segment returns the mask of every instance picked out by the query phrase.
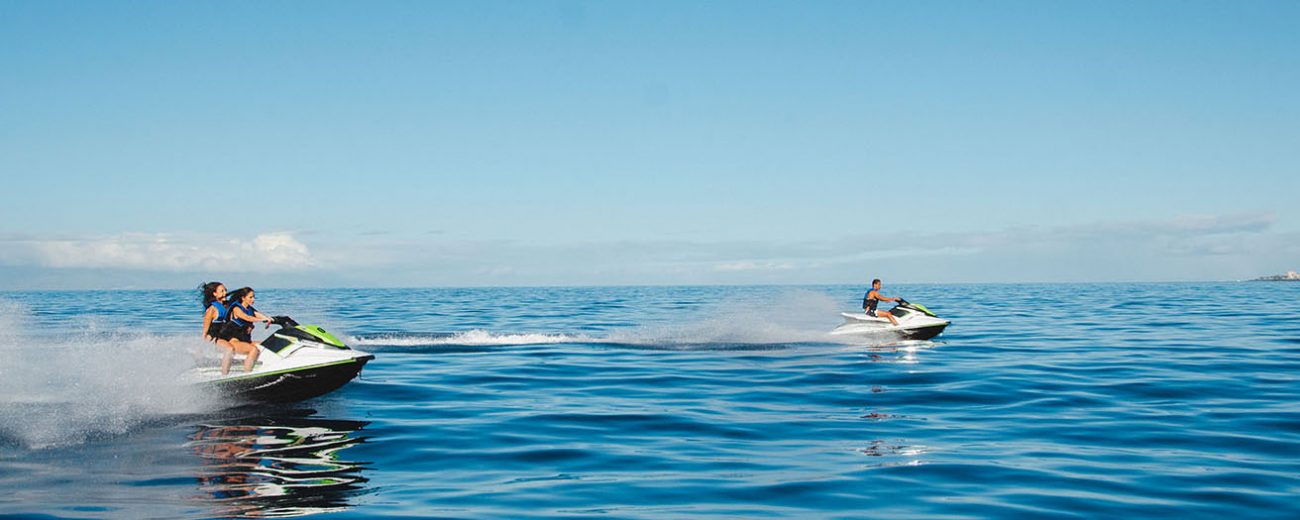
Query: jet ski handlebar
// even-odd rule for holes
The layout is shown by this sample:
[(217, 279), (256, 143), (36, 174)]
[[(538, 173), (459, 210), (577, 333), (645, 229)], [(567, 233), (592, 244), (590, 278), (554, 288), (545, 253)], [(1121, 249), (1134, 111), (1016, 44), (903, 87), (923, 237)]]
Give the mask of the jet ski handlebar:
[(282, 328), (286, 328), (298, 326), (298, 323), (289, 316), (273, 316), (270, 324), (278, 325)]

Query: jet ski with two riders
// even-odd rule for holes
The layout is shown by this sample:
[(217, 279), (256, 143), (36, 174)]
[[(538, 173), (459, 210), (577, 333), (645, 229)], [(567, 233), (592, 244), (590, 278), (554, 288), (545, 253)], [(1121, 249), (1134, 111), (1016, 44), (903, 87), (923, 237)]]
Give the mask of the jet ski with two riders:
[(275, 316), (266, 327), (279, 327), (272, 334), (258, 343), (259, 354), (251, 371), (232, 371), (223, 375), (220, 366), (201, 367), (192, 370), (190, 376), (200, 384), (213, 387), (216, 393), (237, 401), (272, 402), (288, 402), (304, 400), (331, 392), (343, 386), (359, 375), (365, 364), (374, 359), (374, 355), (352, 349), (332, 334), (317, 325), (301, 325), (288, 316)]

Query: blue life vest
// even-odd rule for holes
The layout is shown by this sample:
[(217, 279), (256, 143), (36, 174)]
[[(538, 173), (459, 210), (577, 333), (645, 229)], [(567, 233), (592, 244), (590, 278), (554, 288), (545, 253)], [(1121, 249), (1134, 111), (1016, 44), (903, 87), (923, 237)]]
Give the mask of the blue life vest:
[(208, 306), (215, 308), (217, 313), (216, 317), (212, 321), (213, 324), (225, 323), (228, 314), (228, 310), (225, 306), (221, 304), (219, 300), (214, 300)]
[(243, 327), (247, 327), (252, 325), (252, 323), (240, 319), (233, 314), (233, 309), (237, 307), (243, 311), (247, 315), (252, 316), (254, 312), (251, 307), (245, 307), (237, 302), (232, 304), (228, 312), (228, 320), (236, 325)]
[(874, 288), (867, 291), (864, 295), (863, 304), (864, 309), (871, 311), (875, 311), (879, 302), (878, 298), (874, 299), (869, 297)]

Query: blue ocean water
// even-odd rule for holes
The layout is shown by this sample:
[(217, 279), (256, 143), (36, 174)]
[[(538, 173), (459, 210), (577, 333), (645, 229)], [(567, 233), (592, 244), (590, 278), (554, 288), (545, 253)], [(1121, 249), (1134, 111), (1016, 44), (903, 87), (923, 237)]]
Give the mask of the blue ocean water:
[(223, 408), (218, 397), (178, 386), (171, 375), (212, 354), (198, 338), (199, 308), (192, 293), (177, 291), (0, 293), (0, 515), (70, 518), (188, 518), (272, 516), (506, 518), (704, 518), (1127, 517), (1142, 516), (1296, 518), (1300, 507), (1300, 283), (888, 285), (887, 289), (954, 321), (935, 341), (875, 342), (829, 337), (841, 311), (856, 308), (863, 288), (850, 286), (258, 290), (259, 308), (324, 326), (377, 357), (358, 380), (331, 395), (287, 406)]

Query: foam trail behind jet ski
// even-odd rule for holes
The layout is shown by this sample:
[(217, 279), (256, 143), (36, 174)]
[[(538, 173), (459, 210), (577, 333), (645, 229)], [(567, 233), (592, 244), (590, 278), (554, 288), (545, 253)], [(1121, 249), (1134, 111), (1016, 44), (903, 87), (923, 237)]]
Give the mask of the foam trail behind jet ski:
[(861, 342), (857, 340), (830, 336), (828, 332), (841, 304), (823, 293), (804, 290), (791, 290), (772, 300), (759, 302), (742, 302), (738, 305), (719, 306), (705, 313), (706, 317), (697, 321), (643, 326), (611, 334), (606, 340), (615, 343), (650, 346), (707, 348), (711, 346), (767, 346), (793, 344)]
[(26, 335), (19, 324), (28, 321), (30, 314), (21, 305), (0, 300), (0, 406), (0, 444), (18, 444), (32, 449), (77, 444), (99, 436), (125, 433), (143, 424), (171, 415), (203, 412), (218, 400), (179, 380), (178, 375), (193, 365), (195, 350), (204, 346), (199, 338), (161, 337), (107, 333), (57, 338)]
[(828, 331), (834, 326), (840, 304), (824, 294), (805, 290), (792, 290), (775, 299), (758, 302), (746, 301), (713, 308), (702, 312), (702, 318), (693, 321), (652, 324), (616, 331), (606, 335), (521, 333), (494, 333), (479, 329), (455, 333), (407, 335), (403, 334), (365, 336), (349, 339), (349, 345), (386, 348), (522, 346), (567, 343), (592, 343), (675, 349), (698, 349), (748, 347), (766, 347), (789, 344), (830, 343), (859, 345), (867, 341), (861, 338), (828, 335)]
[(348, 343), (355, 346), (418, 347), (433, 346), (510, 346), (567, 343), (587, 343), (602, 340), (584, 335), (527, 333), (513, 334), (496, 334), (480, 329), (456, 333), (409, 335), (380, 335), (351, 338)]

